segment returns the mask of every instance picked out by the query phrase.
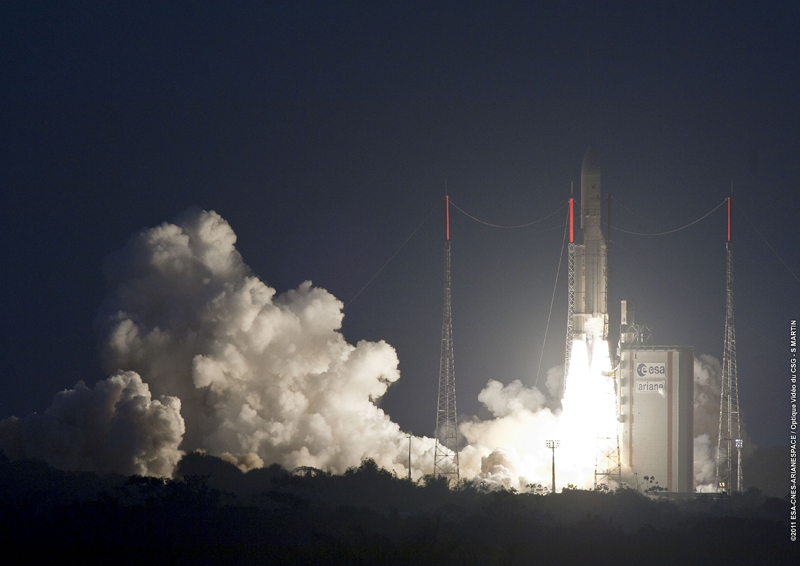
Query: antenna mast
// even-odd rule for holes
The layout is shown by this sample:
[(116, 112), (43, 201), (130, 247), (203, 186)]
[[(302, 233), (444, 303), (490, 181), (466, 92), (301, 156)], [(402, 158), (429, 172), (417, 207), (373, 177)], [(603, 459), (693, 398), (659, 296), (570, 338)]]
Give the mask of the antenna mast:
[(725, 332), (720, 403), (720, 413), (716, 476), (719, 491), (742, 491), (743, 485), (741, 466), (741, 454), (743, 443), (740, 434), (737, 373), (733, 297), (733, 250), (731, 238), (731, 197), (728, 197), (728, 224), (726, 248), (727, 260), (727, 282)]
[(436, 440), (434, 464), (434, 475), (447, 477), (451, 482), (459, 480), (457, 412), (456, 405), (453, 342), (451, 307), (451, 245), (449, 237), (449, 196), (445, 196), (446, 239), (444, 249), (444, 303), (441, 350), (437, 415), (435, 436)]

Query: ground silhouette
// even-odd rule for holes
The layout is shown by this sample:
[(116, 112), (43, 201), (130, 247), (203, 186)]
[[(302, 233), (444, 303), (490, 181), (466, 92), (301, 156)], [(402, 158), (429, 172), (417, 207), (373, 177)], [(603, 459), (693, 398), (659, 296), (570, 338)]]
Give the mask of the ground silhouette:
[(756, 489), (732, 496), (671, 499), (661, 494), (655, 497), (627, 489), (614, 492), (572, 490), (546, 495), (487, 490), (479, 484), (462, 482), (451, 489), (444, 480), (428, 476), (417, 482), (397, 477), (369, 460), (339, 476), (311, 468), (289, 471), (275, 465), (243, 473), (235, 465), (205, 454), (189, 454), (180, 462), (174, 479), (59, 471), (35, 460), (11, 461), (0, 453), (0, 540), (8, 552), (24, 556), (23, 563), (63, 562), (131, 564), (348, 564), (791, 564), (797, 549), (789, 541), (789, 500), (768, 497)]

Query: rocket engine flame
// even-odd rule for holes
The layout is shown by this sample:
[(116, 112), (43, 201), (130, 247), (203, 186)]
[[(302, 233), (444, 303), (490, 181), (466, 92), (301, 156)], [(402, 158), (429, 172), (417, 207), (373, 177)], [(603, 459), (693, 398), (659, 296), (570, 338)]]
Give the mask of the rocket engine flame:
[[(574, 340), (572, 346), (572, 357), (566, 384), (560, 430), (562, 442), (560, 458), (561, 464), (560, 475), (565, 486), (568, 482), (580, 488), (592, 488), (595, 482), (594, 474), (601, 449), (605, 449), (605, 439), (616, 439), (618, 433), (615, 390), (612, 375), (607, 341), (595, 339), (590, 344), (583, 340)], [(559, 476), (557, 472), (557, 485)]]

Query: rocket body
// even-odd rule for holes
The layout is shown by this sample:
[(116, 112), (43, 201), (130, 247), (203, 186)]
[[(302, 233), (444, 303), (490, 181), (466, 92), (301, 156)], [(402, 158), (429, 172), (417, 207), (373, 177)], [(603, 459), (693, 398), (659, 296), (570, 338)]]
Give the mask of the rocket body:
[(608, 331), (607, 286), (607, 247), (601, 228), (601, 213), (600, 170), (598, 158), (590, 147), (584, 156), (581, 173), (581, 233), (578, 244), (574, 246), (575, 276), (574, 287), (573, 334), (575, 338), (606, 339)]

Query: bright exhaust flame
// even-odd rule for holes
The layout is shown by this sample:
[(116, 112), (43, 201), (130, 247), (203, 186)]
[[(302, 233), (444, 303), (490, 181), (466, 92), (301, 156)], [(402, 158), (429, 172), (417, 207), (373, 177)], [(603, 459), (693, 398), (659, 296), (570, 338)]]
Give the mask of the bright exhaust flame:
[[(521, 489), (550, 489), (552, 479), (552, 453), (546, 444), (546, 440), (560, 440), (559, 447), (555, 449), (556, 492), (570, 485), (582, 489), (592, 489), (595, 485), (595, 470), (598, 463), (601, 471), (611, 468), (602, 458), (605, 442), (616, 448), (618, 432), (616, 398), (607, 341), (578, 339), (573, 342), (569, 374), (560, 409), (548, 407), (544, 394), (536, 387), (528, 388), (518, 381), (505, 385), (491, 379), (478, 398), (495, 416), (493, 420), (463, 422), (460, 429), (469, 445), (459, 454), (463, 475), (491, 488), (498, 487)], [(606, 483), (605, 478), (598, 478), (598, 483)]]
[(601, 455), (608, 442), (616, 443), (617, 434), (616, 401), (607, 341), (595, 339), (590, 344), (583, 340), (573, 340), (572, 355), (567, 378), (560, 425), (561, 443), (560, 454), (556, 454), (557, 466), (557, 488), (563, 488), (569, 484), (585, 489), (595, 486), (595, 471), (598, 466), (602, 469), (605, 464)]

